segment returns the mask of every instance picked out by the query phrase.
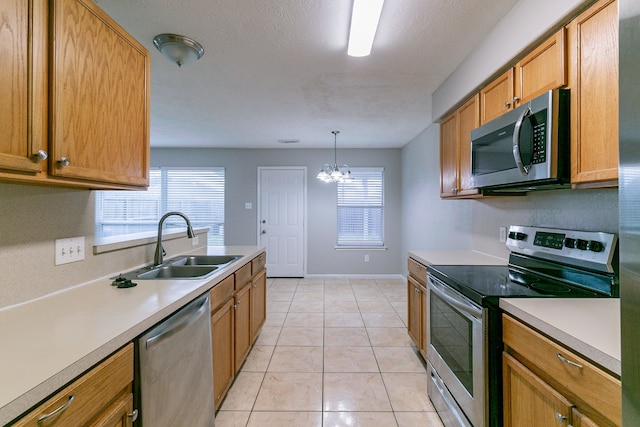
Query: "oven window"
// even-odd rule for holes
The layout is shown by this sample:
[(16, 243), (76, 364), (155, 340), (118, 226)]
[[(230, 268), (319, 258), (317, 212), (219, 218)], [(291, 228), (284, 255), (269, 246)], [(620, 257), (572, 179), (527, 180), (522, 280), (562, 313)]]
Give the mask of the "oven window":
[(432, 292), (430, 292), (430, 322), (431, 344), (453, 372), (471, 396), (473, 396), (473, 374), (472, 321)]

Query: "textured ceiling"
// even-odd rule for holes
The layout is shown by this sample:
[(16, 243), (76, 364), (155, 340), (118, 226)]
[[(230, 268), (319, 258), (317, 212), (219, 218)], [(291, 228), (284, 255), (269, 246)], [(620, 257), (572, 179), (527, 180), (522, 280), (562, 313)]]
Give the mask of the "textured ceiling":
[[(386, 0), (371, 56), (351, 58), (346, 53), (352, 0), (95, 0), (99, 5), (151, 51), (151, 147), (202, 147), (281, 148), (280, 139), (299, 139), (300, 143), (286, 147), (331, 148), (333, 140), (330, 130), (339, 130), (338, 147), (363, 148), (402, 147), (431, 123), (431, 94), (502, 17), (516, 4), (518, 0)], [(181, 68), (167, 60), (153, 47), (152, 38), (164, 32), (181, 34), (195, 39), (205, 46), (205, 55), (197, 62)]]

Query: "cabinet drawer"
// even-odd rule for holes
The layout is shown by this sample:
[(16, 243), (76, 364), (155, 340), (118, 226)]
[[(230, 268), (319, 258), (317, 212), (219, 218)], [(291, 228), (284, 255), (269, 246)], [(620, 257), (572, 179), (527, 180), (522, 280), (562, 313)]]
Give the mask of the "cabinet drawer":
[(426, 266), (418, 262), (411, 258), (408, 258), (408, 270), (410, 275), (417, 281), (424, 286), (426, 286)]
[(234, 275), (232, 274), (214, 286), (210, 291), (210, 304), (212, 313), (217, 307), (223, 304), (229, 299), (230, 299), (233, 293), (235, 280), (234, 279)]
[(264, 269), (266, 262), (266, 253), (263, 252), (252, 260), (251, 263), (251, 275), (254, 276), (258, 273)]
[[(110, 405), (117, 400), (131, 393), (131, 384), (133, 380), (133, 344), (131, 343), (107, 359), (53, 396), (43, 404), (33, 410), (25, 417), (17, 422), (16, 426), (75, 426), (86, 425)], [(68, 406), (45, 421), (38, 423), (38, 419), (45, 414), (50, 414), (68, 403)]]
[(251, 263), (247, 263), (242, 267), (240, 268), (234, 273), (235, 277), (235, 291), (241, 288), (247, 283), (251, 280), (251, 272), (252, 268)]
[(509, 353), (515, 353), (520, 360), (531, 370), (566, 396), (580, 407), (584, 404), (603, 416), (611, 422), (617, 425), (621, 425), (621, 385), (620, 381), (576, 354), (510, 317), (503, 314), (503, 339)]

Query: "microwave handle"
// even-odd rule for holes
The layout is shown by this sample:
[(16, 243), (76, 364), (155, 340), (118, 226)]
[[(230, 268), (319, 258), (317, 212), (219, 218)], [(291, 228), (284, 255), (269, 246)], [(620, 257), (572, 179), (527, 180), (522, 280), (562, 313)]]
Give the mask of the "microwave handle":
[(529, 171), (529, 166), (525, 166), (523, 163), (520, 151), (520, 137), (521, 127), (523, 122), (526, 117), (532, 113), (531, 109), (528, 107), (524, 109), (524, 110), (516, 122), (513, 134), (513, 156), (517, 166), (523, 176), (528, 175)]

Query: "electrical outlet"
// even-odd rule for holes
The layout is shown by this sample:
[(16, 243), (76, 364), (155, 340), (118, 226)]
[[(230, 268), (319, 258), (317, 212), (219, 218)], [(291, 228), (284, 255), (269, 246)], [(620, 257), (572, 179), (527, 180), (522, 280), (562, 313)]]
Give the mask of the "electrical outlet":
[(364, 262), (366, 262), (364, 263), (369, 262), (369, 256), (370, 255), (366, 254), (364, 256)]
[(501, 243), (505, 243), (506, 241), (506, 227), (501, 226), (500, 228), (499, 226), (499, 240)]
[(85, 237), (83, 236), (70, 238), (60, 239), (55, 239), (55, 265), (67, 264), (73, 262), (85, 260)]

